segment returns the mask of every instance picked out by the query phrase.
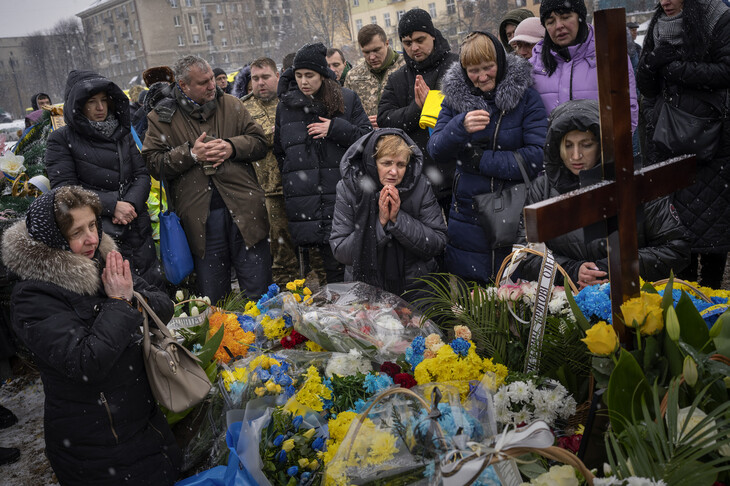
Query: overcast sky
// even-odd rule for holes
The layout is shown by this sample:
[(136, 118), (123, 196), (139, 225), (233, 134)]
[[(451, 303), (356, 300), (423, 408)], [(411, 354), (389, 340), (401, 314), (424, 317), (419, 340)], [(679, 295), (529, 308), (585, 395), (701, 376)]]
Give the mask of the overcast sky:
[(39, 30), (48, 30), (60, 20), (66, 18), (71, 17), (97, 3), (99, 0), (0, 0), (0, 37), (12, 37), (23, 36)]

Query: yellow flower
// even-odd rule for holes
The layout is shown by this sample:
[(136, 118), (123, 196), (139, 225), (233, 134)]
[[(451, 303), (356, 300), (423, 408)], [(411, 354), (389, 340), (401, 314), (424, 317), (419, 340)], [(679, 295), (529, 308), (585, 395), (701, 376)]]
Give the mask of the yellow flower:
[(266, 390), (264, 387), (257, 387), (255, 390), (256, 395), (260, 397), (261, 397), (265, 394)]
[(300, 458), (298, 462), (299, 466), (302, 468), (306, 468), (310, 464), (308, 459), (306, 458)]
[(302, 434), (306, 439), (311, 439), (315, 432), (315, 428), (311, 428), (306, 431), (306, 432)]
[(303, 294), (306, 296), (308, 296), (312, 294), (311, 290), (307, 287), (306, 286), (303, 290)]
[[(319, 466), (319, 464), (317, 460), (312, 460), (314, 461), (309, 462), (308, 468), (309, 466), (310, 470), (314, 470), (318, 468)], [(318, 452), (318, 457), (320, 453), (321, 455), (321, 452)]]
[(310, 351), (317, 352), (326, 352), (326, 350), (321, 346), (315, 342), (313, 341), (307, 341), (305, 344), (306, 349)]
[(288, 282), (286, 285), (286, 289), (289, 291), (293, 292), (296, 290), (296, 286), (294, 282)]
[(254, 317), (258, 316), (260, 313), (260, 311), (256, 305), (256, 303), (252, 301), (251, 301), (246, 304), (244, 314)]
[(586, 344), (590, 352), (599, 356), (608, 356), (616, 352), (619, 347), (619, 340), (612, 326), (608, 324), (604, 321), (600, 321), (589, 329), (586, 333), (586, 337), (581, 340)]
[(660, 306), (663, 297), (657, 294), (642, 292), (639, 297), (632, 298), (622, 304), (621, 309), (624, 319), (625, 324), (630, 327), (639, 328), (642, 335), (648, 335), (655, 334), (663, 329), (662, 310)]
[(302, 299), (300, 295), (298, 293), (294, 293), (296, 294), (293, 294), (295, 299), (298, 302), (296, 303), (301, 303)]
[(294, 439), (289, 439), (284, 441), (282, 445), (282, 449), (286, 452), (290, 452), (294, 447)]

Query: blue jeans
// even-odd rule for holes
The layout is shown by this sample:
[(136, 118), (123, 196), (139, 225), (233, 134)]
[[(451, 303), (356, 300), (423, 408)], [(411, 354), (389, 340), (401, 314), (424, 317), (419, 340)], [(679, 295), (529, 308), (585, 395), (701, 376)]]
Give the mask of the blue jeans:
[(214, 304), (231, 292), (231, 267), (235, 270), (240, 288), (250, 299), (257, 300), (267, 289), (272, 280), (271, 273), (271, 256), (268, 240), (263, 240), (252, 247), (247, 248), (238, 228), (234, 223), (227, 208), (211, 209), (206, 224), (206, 240), (205, 255), (202, 259), (194, 256), (198, 290), (202, 296), (208, 296)]

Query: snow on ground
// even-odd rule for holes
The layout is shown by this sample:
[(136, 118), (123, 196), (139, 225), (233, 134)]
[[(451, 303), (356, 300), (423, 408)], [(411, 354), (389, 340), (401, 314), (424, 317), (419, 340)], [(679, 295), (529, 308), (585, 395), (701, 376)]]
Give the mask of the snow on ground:
[(58, 485), (52, 470), (44, 454), (43, 421), (43, 409), (44, 395), (41, 380), (37, 372), (15, 377), (0, 386), (0, 405), (10, 409), (18, 418), (18, 423), (6, 429), (0, 430), (0, 446), (20, 448), (21, 456), (17, 462), (0, 466), (0, 485), (7, 486), (45, 486)]

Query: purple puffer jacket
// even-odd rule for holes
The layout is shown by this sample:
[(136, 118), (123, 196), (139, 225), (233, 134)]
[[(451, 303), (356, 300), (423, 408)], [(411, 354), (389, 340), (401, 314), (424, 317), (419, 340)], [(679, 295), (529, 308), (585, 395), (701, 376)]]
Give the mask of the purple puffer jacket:
[[(548, 115), (558, 106), (567, 101), (575, 99), (591, 99), (598, 100), (597, 72), (594, 35), (594, 27), (588, 24), (589, 32), (585, 42), (568, 48), (571, 56), (571, 61), (567, 62), (561, 57), (554, 54), (558, 65), (552, 76), (547, 76), (547, 71), (540, 56), (543, 48), (543, 40), (535, 45), (530, 61), (533, 66), (534, 87), (540, 94)], [(636, 94), (636, 84), (631, 62), (627, 55), (628, 64), (632, 131), (636, 129), (638, 122), (638, 106)]]

